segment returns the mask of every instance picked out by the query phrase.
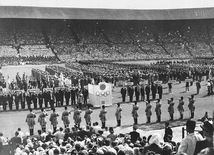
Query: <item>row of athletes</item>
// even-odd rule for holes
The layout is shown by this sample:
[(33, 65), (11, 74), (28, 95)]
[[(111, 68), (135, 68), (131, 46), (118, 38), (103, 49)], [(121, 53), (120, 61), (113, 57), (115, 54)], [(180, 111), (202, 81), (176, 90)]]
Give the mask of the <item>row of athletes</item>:
[[(29, 127), (30, 133), (32, 135), (33, 135), (34, 128), (36, 115), (30, 108), (30, 112), (27, 116), (26, 121)], [(42, 107), (41, 111), (43, 112), (39, 115), (38, 120), (39, 124), (40, 123), (42, 131), (46, 132), (46, 125), (47, 123), (46, 118), (48, 114)], [(76, 127), (80, 127), (80, 124), (82, 120), (81, 117), (81, 110), (77, 105), (76, 108), (73, 113), (73, 117), (74, 121)], [(58, 123), (57, 117), (59, 117), (59, 115), (55, 110), (55, 108), (53, 108), (53, 113), (51, 113), (49, 120), (50, 121), (52, 126), (53, 126), (53, 130), (55, 133)], [(65, 110), (62, 114), (61, 119), (63, 122), (65, 128), (69, 127), (70, 123), (69, 116), (72, 112), (67, 110), (67, 106), (65, 106)], [(105, 128), (107, 119), (106, 117), (107, 111), (104, 105), (103, 105), (99, 114), (99, 116), (102, 126), (102, 128)], [(138, 110), (139, 108), (136, 101), (135, 100), (131, 113), (134, 120), (134, 124), (137, 125), (138, 123)], [(118, 102), (115, 114), (117, 122), (117, 126), (121, 126), (122, 110), (122, 108)], [(85, 112), (84, 116), (86, 123), (86, 125), (91, 126), (91, 115), (93, 112), (89, 105), (88, 108)], [(152, 106), (150, 102), (150, 101), (145, 102), (147, 103), (145, 111), (147, 118), (147, 123), (151, 123), (151, 118), (152, 112), (151, 110)], [(168, 106), (168, 111), (170, 115), (170, 120), (173, 120), (174, 111), (174, 107), (175, 103), (173, 98), (172, 97), (169, 101), (168, 99), (169, 108)], [(194, 99), (194, 95), (193, 95), (189, 98), (189, 102), (188, 106), (191, 113), (191, 118), (195, 117), (194, 116), (195, 107), (194, 104), (195, 100)], [(156, 105), (155, 111), (157, 116), (157, 121), (155, 122), (161, 122), (161, 104), (159, 99), (158, 98)], [(180, 114), (180, 119), (183, 119), (184, 107), (184, 101), (182, 96), (179, 101), (178, 110)]]
[[(128, 86), (127, 88), (123, 86), (121, 89), (120, 94), (121, 92), (122, 98), (122, 102), (126, 102), (126, 98), (127, 94), (129, 97), (129, 101), (131, 102), (133, 101), (133, 97), (135, 93), (136, 101), (139, 101), (141, 96), (141, 100), (145, 101), (143, 100), (147, 99), (145, 100), (150, 100), (150, 94), (152, 94), (152, 99), (155, 100), (156, 98), (156, 94), (160, 95), (159, 96), (159, 99), (162, 99), (163, 92), (163, 88), (161, 84), (153, 84), (153, 83), (150, 85), (145, 85), (147, 86), (141, 85), (141, 86), (137, 84), (134, 88), (134, 86)], [(146, 99), (145, 97), (146, 95)]]
[(38, 109), (38, 105), (40, 109), (44, 107), (46, 108), (50, 106), (52, 108), (56, 106), (63, 106), (65, 100), (66, 105), (75, 105), (76, 103), (87, 104), (88, 93), (88, 89), (73, 88), (69, 89), (65, 88), (67, 89), (60, 89), (54, 92), (45, 90), (44, 91), (34, 92), (25, 92), (17, 91), (14, 93), (9, 92), (9, 93), (0, 94), (0, 105), (4, 106), (3, 107), (4, 112), (5, 111), (7, 110), (7, 105), (9, 106), (9, 110), (13, 110), (13, 105), (15, 102), (15, 109), (18, 110), (21, 105), (21, 109), (26, 109), (26, 104), (27, 102), (27, 107), (28, 109), (32, 108), (32, 104), (34, 109)]

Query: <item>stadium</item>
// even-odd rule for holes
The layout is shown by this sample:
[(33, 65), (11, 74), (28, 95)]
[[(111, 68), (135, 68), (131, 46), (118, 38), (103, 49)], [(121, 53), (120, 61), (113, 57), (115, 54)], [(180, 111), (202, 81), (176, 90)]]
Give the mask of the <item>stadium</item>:
[[(15, 1), (10, 0), (0, 3), (0, 60), (1, 64), (0, 81), (0, 155), (24, 155), (28, 154), (79, 155), (85, 154), (140, 155), (205, 154), (213, 155), (213, 124), (214, 50), (214, 2), (199, 0), (186, 2), (182, 1), (173, 2), (166, 0), (159, 2), (152, 0), (148, 2), (108, 0), (92, 1), (88, 2), (84, 0), (75, 1), (63, 0), (44, 1), (39, 0), (30, 2), (26, 0)], [(193, 133), (199, 138), (188, 146), (185, 142)], [(188, 126), (189, 121), (192, 126)], [(190, 130), (193, 125), (194, 130)]]

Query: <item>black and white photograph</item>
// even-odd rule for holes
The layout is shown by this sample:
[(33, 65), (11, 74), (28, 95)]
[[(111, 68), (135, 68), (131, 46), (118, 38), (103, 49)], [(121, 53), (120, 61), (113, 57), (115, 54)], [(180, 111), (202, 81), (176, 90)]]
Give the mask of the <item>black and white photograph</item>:
[(0, 0), (0, 155), (214, 155), (214, 127), (213, 123), (214, 119), (214, 0), (208, 0), (77, 0)]

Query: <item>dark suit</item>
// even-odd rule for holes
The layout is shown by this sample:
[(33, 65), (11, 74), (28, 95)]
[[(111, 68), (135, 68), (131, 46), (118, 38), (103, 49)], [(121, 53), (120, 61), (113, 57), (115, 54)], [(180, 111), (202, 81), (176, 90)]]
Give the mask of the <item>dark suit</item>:
[(140, 91), (140, 89), (138, 85), (136, 88), (135, 86), (135, 91), (136, 101), (139, 101)]
[(121, 89), (122, 101), (123, 102), (125, 102), (126, 95), (126, 91), (127, 91), (125, 87), (124, 87), (122, 88)]

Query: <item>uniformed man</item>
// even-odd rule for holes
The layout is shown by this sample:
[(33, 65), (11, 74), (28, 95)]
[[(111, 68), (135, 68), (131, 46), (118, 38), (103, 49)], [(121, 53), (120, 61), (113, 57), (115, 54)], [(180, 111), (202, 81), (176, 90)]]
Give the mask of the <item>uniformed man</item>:
[(200, 88), (201, 90), (201, 85), (199, 79), (196, 83), (197, 94), (199, 94)]
[(26, 120), (27, 123), (29, 127), (30, 132), (30, 136), (34, 135), (34, 128), (36, 115), (35, 114), (30, 107), (29, 111), (30, 109), (30, 113), (27, 115)]
[(175, 105), (174, 100), (172, 97), (171, 100), (168, 100), (168, 104), (169, 104), (168, 110), (170, 117), (171, 122), (173, 119), (174, 121), (174, 103)]
[(32, 109), (31, 108), (32, 101), (31, 96), (29, 92), (27, 92), (26, 95), (26, 100), (28, 108), (28, 109)]
[(152, 95), (152, 99), (155, 100), (157, 91), (157, 89), (156, 87), (153, 82), (151, 86)]
[(189, 97), (189, 102), (188, 107), (190, 111), (191, 115), (190, 118), (194, 118), (195, 104), (194, 106), (195, 100), (194, 99), (194, 95), (191, 95), (190, 99)]
[(147, 118), (147, 122), (145, 123), (151, 123), (151, 119), (152, 111), (151, 110), (152, 106), (149, 100), (147, 101), (146, 102), (146, 107), (145, 111)]
[(41, 130), (44, 132), (46, 132), (46, 126), (47, 122), (46, 118), (48, 115), (48, 114), (42, 107), (41, 112), (43, 112), (39, 115), (38, 119), (38, 123), (39, 122), (41, 126)]
[(68, 118), (68, 117), (70, 114), (71, 113), (67, 111), (67, 106), (65, 106), (65, 110), (62, 114), (62, 117), (61, 118), (64, 124), (65, 128), (69, 127), (70, 122)]
[(57, 127), (58, 123), (57, 117), (60, 115), (55, 111), (55, 108), (51, 109), (53, 110), (53, 113), (51, 113), (49, 120), (50, 121), (52, 126), (53, 126), (53, 131), (55, 134), (56, 130)]
[(182, 95), (179, 101), (178, 107), (177, 107), (180, 114), (180, 118), (178, 119), (183, 119), (184, 107), (183, 108), (184, 104), (183, 96)]
[(13, 96), (10, 91), (9, 94), (7, 96), (8, 101), (9, 105), (9, 109), (12, 110), (13, 102)]
[(84, 101), (82, 102), (85, 104), (87, 104), (88, 95), (88, 91), (85, 87), (82, 92)]
[(44, 99), (45, 107), (46, 109), (48, 107), (49, 97), (49, 92), (46, 90), (45, 89), (43, 95)]
[(146, 93), (147, 101), (150, 100), (150, 85), (148, 84), (145, 89)]
[(34, 109), (37, 109), (37, 94), (34, 92), (32, 92), (31, 98), (34, 105)]
[(14, 96), (15, 96), (15, 102), (16, 110), (20, 109), (19, 108), (19, 100), (20, 102), (19, 96), (19, 92), (16, 92)]
[(117, 126), (121, 126), (121, 122), (122, 114), (121, 116), (122, 109), (120, 105), (120, 102), (119, 104), (118, 102), (117, 107), (115, 114), (117, 122)]
[(76, 89), (75, 91), (74, 86), (71, 90), (71, 105), (75, 105), (76, 103)]
[(6, 111), (7, 109), (7, 97), (5, 93), (2, 94), (2, 98), (3, 110)]
[(60, 104), (60, 99), (59, 95), (59, 91), (58, 88), (55, 92), (54, 97), (55, 95), (56, 106), (57, 108)]
[(85, 117), (86, 125), (91, 126), (91, 115), (93, 112), (90, 108), (90, 107), (88, 104), (88, 108), (85, 112), (84, 119)]
[(131, 103), (133, 101), (133, 97), (134, 91), (133, 86), (129, 86), (128, 89), (128, 93), (130, 101)]
[(123, 86), (121, 89), (120, 93), (121, 93), (122, 97), (122, 101), (124, 104), (126, 97), (126, 91), (127, 91), (125, 87)]
[(73, 114), (73, 119), (76, 127), (80, 128), (81, 118), (81, 110), (80, 110), (78, 105), (77, 105), (75, 110)]
[(135, 86), (135, 91), (136, 101), (138, 102), (139, 101), (140, 91), (139, 85), (137, 84), (136, 88)]
[(64, 90), (60, 89), (59, 92), (60, 102), (60, 106), (63, 106), (64, 102)]
[(106, 116), (107, 111), (105, 109), (105, 105), (102, 105), (102, 108), (100, 112), (99, 117), (101, 121), (102, 125), (102, 129), (104, 129), (106, 126), (106, 119), (107, 121)]
[(141, 98), (142, 101), (146, 100), (145, 99), (145, 93), (144, 86), (143, 84), (140, 88)]
[(172, 83), (170, 78), (168, 84), (168, 89), (169, 93), (172, 93)]
[(137, 112), (139, 108), (137, 105), (137, 101), (136, 103), (135, 101), (132, 109), (132, 114), (134, 121), (134, 125), (137, 125), (138, 123), (138, 112)]
[(43, 97), (44, 99), (42, 91), (39, 91), (38, 98), (39, 102), (39, 106), (41, 110), (43, 107)]
[(160, 83), (157, 88), (158, 89), (159, 99), (162, 99), (163, 89), (162, 85)]
[(21, 92), (20, 96), (21, 104), (21, 108), (24, 109), (25, 109), (25, 98), (26, 100), (25, 93), (23, 92)]
[(66, 88), (65, 93), (66, 106), (70, 105), (69, 104), (70, 97), (71, 95), (69, 90), (67, 89), (69, 88)]
[(157, 121), (155, 122), (161, 122), (161, 107), (162, 105), (159, 98), (156, 103), (156, 107), (155, 110), (157, 118)]

